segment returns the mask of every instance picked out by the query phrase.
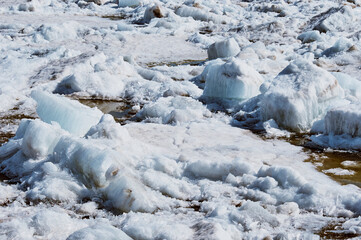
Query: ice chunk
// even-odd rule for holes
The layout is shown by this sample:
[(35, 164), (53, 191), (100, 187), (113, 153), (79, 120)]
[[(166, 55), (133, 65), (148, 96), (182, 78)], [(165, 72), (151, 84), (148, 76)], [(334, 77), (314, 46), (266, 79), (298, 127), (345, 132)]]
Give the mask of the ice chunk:
[(298, 39), (302, 41), (302, 43), (308, 43), (316, 41), (320, 41), (322, 40), (321, 33), (320, 35), (319, 31), (313, 30), (315, 31), (311, 31), (305, 32), (303, 33), (298, 36)]
[[(268, 211), (259, 205), (260, 204), (255, 202), (249, 201), (247, 201), (247, 202), (243, 204), (239, 210), (240, 211), (234, 211), (231, 215), (231, 219), (242, 224), (245, 228), (246, 230), (250, 230), (256, 227), (256, 226), (260, 227), (260, 226), (264, 227), (268, 225), (273, 226), (271, 227), (276, 227), (280, 225), (280, 223), (277, 218)], [(255, 221), (257, 224), (253, 224)]]
[(355, 171), (346, 169), (338, 168), (334, 168), (330, 169), (324, 170), (321, 172), (337, 175), (337, 176), (354, 175), (356, 172)]
[(115, 98), (123, 96), (126, 80), (135, 78), (141, 79), (133, 65), (130, 64), (123, 59), (123, 57), (115, 58), (108, 58), (103, 54), (99, 54), (92, 57), (83, 63), (78, 64), (75, 68), (71, 70), (69, 75), (63, 78), (61, 82), (57, 84), (54, 93), (69, 94), (76, 92), (84, 91), (92, 95)]
[(44, 157), (53, 152), (54, 149), (60, 138), (65, 132), (60, 129), (50, 125), (39, 120), (35, 120), (31, 122), (27, 126), (22, 142), (22, 150), (24, 154), (28, 157), (36, 159), (40, 157)]
[(189, 164), (185, 170), (185, 172), (194, 176), (198, 178), (206, 178), (214, 180), (221, 180), (226, 178), (229, 173), (231, 173), (236, 176), (241, 176), (244, 174), (251, 172), (251, 167), (246, 163), (238, 159), (228, 162), (217, 162), (201, 161), (197, 161)]
[(37, 101), (37, 112), (40, 118), (45, 122), (50, 123), (54, 121), (58, 123), (63, 129), (73, 134), (78, 136), (82, 136), (94, 125), (98, 123), (103, 114), (100, 110), (87, 107), (83, 105), (76, 101), (71, 100), (66, 98), (41, 91), (32, 91), (31, 96)]
[(348, 105), (335, 108), (328, 111), (325, 117), (325, 134), (340, 135), (345, 134), (349, 135), (353, 137), (361, 137), (361, 103), (359, 102)]
[(91, 142), (80, 139), (74, 139), (70, 137), (63, 137), (54, 149), (54, 157), (56, 162), (62, 162), (78, 176), (86, 186), (91, 187), (98, 187), (96, 188), (106, 187), (113, 178), (124, 168), (117, 159), (118, 159), (117, 154), (109, 149), (105, 150), (101, 148), (94, 146)]
[(118, 0), (118, 6), (121, 7), (133, 7), (141, 5), (144, 2), (141, 0)]
[(321, 14), (320, 16), (320, 20), (318, 24), (314, 27), (314, 30), (320, 30), (318, 31), (323, 32), (332, 31), (330, 32), (346, 31), (353, 27), (352, 24), (344, 24), (346, 23), (350, 23), (354, 22), (355, 18), (353, 13), (353, 9), (349, 6), (343, 6), (345, 7), (337, 8), (330, 8), (327, 12), (323, 13), (323, 17)]
[(48, 41), (62, 41), (72, 39), (76, 39), (80, 33), (87, 31), (88, 29), (82, 25), (77, 22), (73, 21), (68, 21), (70, 22), (66, 22), (59, 24), (51, 24), (47, 23), (40, 26), (37, 33), (34, 35), (34, 39), (37, 43), (40, 40), (44, 39)]
[(100, 120), (98, 124), (90, 128), (86, 135), (87, 138), (92, 138), (96, 139), (103, 138), (112, 139), (123, 144), (127, 142), (133, 141), (132, 140), (126, 128), (122, 127), (117, 123), (115, 122), (114, 117), (108, 114), (104, 114)]
[(108, 224), (100, 223), (102, 224), (98, 224), (85, 228), (84, 228), (75, 232), (68, 237), (67, 240), (80, 240), (84, 239), (91, 240), (103, 239), (112, 240), (129, 240), (133, 239), (131, 238), (121, 230), (112, 226)]
[(207, 49), (208, 57), (210, 60), (218, 58), (232, 57), (234, 56), (240, 52), (240, 48), (238, 44), (233, 37), (223, 41), (216, 42), (209, 46), (208, 51)]
[(212, 62), (206, 67), (201, 76), (206, 82), (204, 91), (202, 96), (211, 97), (225, 98), (246, 99), (255, 96), (259, 94), (259, 89), (264, 80), (261, 75), (244, 61), (236, 58), (233, 58), (225, 63), (220, 60), (216, 60)]
[(145, 23), (149, 23), (153, 18), (161, 18), (165, 17), (165, 10), (159, 5), (155, 4), (155, 5), (149, 7), (145, 10), (144, 17), (144, 21)]
[(344, 95), (344, 91), (339, 85), (337, 80), (333, 75), (305, 60), (296, 60), (286, 67), (273, 81), (267, 90), (266, 90), (260, 103), (261, 111), (261, 116), (264, 121), (271, 119), (275, 120), (279, 126), (288, 129), (295, 131), (302, 131), (307, 130), (311, 127), (314, 120), (323, 115), (332, 103)]
[(71, 218), (68, 214), (59, 210), (53, 209), (45, 209), (40, 211), (35, 215), (33, 216), (29, 225), (35, 230), (35, 235), (48, 239), (52, 238), (55, 235), (61, 234), (65, 236), (69, 234), (77, 228), (85, 227), (85, 223), (79, 222), (75, 219)]
[(333, 72), (332, 75), (336, 77), (337, 80), (340, 85), (345, 91), (346, 93), (350, 94), (355, 97), (359, 99), (361, 99), (361, 82), (356, 79), (352, 77), (347, 74), (339, 72)]
[(341, 39), (337, 40), (335, 44), (330, 48), (329, 48), (322, 52), (322, 55), (329, 57), (343, 51), (347, 51), (349, 49), (353, 46), (352, 42), (348, 39), (344, 38), (339, 38)]
[(184, 6), (182, 6), (176, 10), (176, 14), (183, 17), (191, 17), (196, 20), (205, 21), (212, 21), (215, 23), (227, 23), (232, 21), (227, 17), (222, 15), (219, 15), (199, 8), (193, 7), (191, 7), (183, 5)]

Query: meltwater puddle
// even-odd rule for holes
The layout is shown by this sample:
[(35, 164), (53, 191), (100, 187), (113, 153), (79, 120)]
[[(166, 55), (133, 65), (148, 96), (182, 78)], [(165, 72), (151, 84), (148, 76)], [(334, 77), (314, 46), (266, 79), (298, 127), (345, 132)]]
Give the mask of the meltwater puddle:
[(324, 151), (322, 152), (312, 151), (309, 161), (315, 165), (318, 170), (326, 174), (331, 177), (335, 180), (342, 184), (353, 184), (361, 188), (361, 152), (337, 151)]
[(308, 161), (315, 165), (317, 170), (329, 176), (333, 179), (341, 184), (353, 184), (361, 188), (361, 152), (351, 151), (333, 150), (325, 149), (327, 150), (317, 149), (307, 147), (307, 143), (309, 142), (309, 134), (293, 134), (288, 138), (280, 138), (294, 145), (303, 147), (304, 151), (309, 155)]
[(93, 97), (86, 98), (72, 97), (72, 99), (76, 99), (77, 100), (81, 103), (87, 106), (92, 107), (96, 107), (100, 110), (105, 114), (109, 114), (113, 116), (116, 122), (120, 123), (121, 125), (125, 125), (127, 122), (132, 121), (136, 114), (141, 108), (142, 106), (134, 103), (129, 100), (123, 99), (114, 100), (110, 100), (98, 98), (91, 98)]

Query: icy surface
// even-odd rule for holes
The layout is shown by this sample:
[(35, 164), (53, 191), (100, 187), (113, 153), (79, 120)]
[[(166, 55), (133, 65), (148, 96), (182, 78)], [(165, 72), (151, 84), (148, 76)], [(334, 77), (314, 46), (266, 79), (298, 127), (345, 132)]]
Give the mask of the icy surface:
[[(0, 0), (0, 134), (3, 144), (0, 148), (0, 239), (305, 239), (321, 239), (330, 232), (338, 238), (361, 237), (361, 191), (356, 185), (341, 185), (327, 176), (351, 179), (359, 177), (359, 164), (354, 161), (343, 161), (340, 166), (318, 171), (308, 160), (319, 153), (310, 154), (301, 147), (286, 142), (311, 138), (310, 147), (329, 148), (361, 151), (361, 140), (359, 115), (361, 90), (359, 73), (361, 28), (361, 2), (328, 0), (304, 1), (131, 0), (108, 1), (104, 0), (69, 1), (53, 0)], [(97, 109), (84, 106), (80, 102), (99, 107), (104, 113)], [(300, 131), (307, 135), (295, 135)]]

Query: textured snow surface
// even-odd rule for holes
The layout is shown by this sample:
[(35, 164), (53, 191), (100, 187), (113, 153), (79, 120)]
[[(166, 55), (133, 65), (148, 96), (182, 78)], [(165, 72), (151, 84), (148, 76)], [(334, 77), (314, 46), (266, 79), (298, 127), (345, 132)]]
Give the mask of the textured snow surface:
[(361, 1), (312, 1), (122, 0), (117, 1), (107, 0), (0, 0), (0, 133), (3, 144), (0, 148), (0, 239), (307, 239), (319, 239), (330, 233), (345, 238), (361, 236), (361, 190), (355, 185), (340, 185), (325, 174), (348, 178), (359, 175), (359, 161), (345, 159), (339, 166), (319, 171), (309, 162), (310, 156), (304, 148), (287, 143), (297, 132), (310, 135), (309, 146), (361, 151), (360, 101), (361, 93), (360, 77)]

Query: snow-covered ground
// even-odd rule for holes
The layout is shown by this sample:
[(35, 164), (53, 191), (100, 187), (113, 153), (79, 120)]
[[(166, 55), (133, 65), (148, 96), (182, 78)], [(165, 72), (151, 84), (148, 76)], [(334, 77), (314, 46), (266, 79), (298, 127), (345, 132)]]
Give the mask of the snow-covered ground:
[[(361, 191), (358, 184), (341, 185), (328, 176), (343, 177), (360, 176), (360, 162), (353, 152), (352, 159), (345, 159), (329, 168), (323, 168), (323, 157), (291, 144), (293, 136), (308, 136), (307, 147), (345, 152), (361, 150), (361, 85), (360, 81), (361, 37), (361, 1), (323, 1), (145, 0), (119, 0), (115, 2), (103, 0), (0, 0), (0, 140), (7, 142), (0, 147), (0, 239), (280, 239), (361, 238)], [(80, 103), (98, 106), (91, 108)], [(309, 159), (317, 159), (313, 165)]]

